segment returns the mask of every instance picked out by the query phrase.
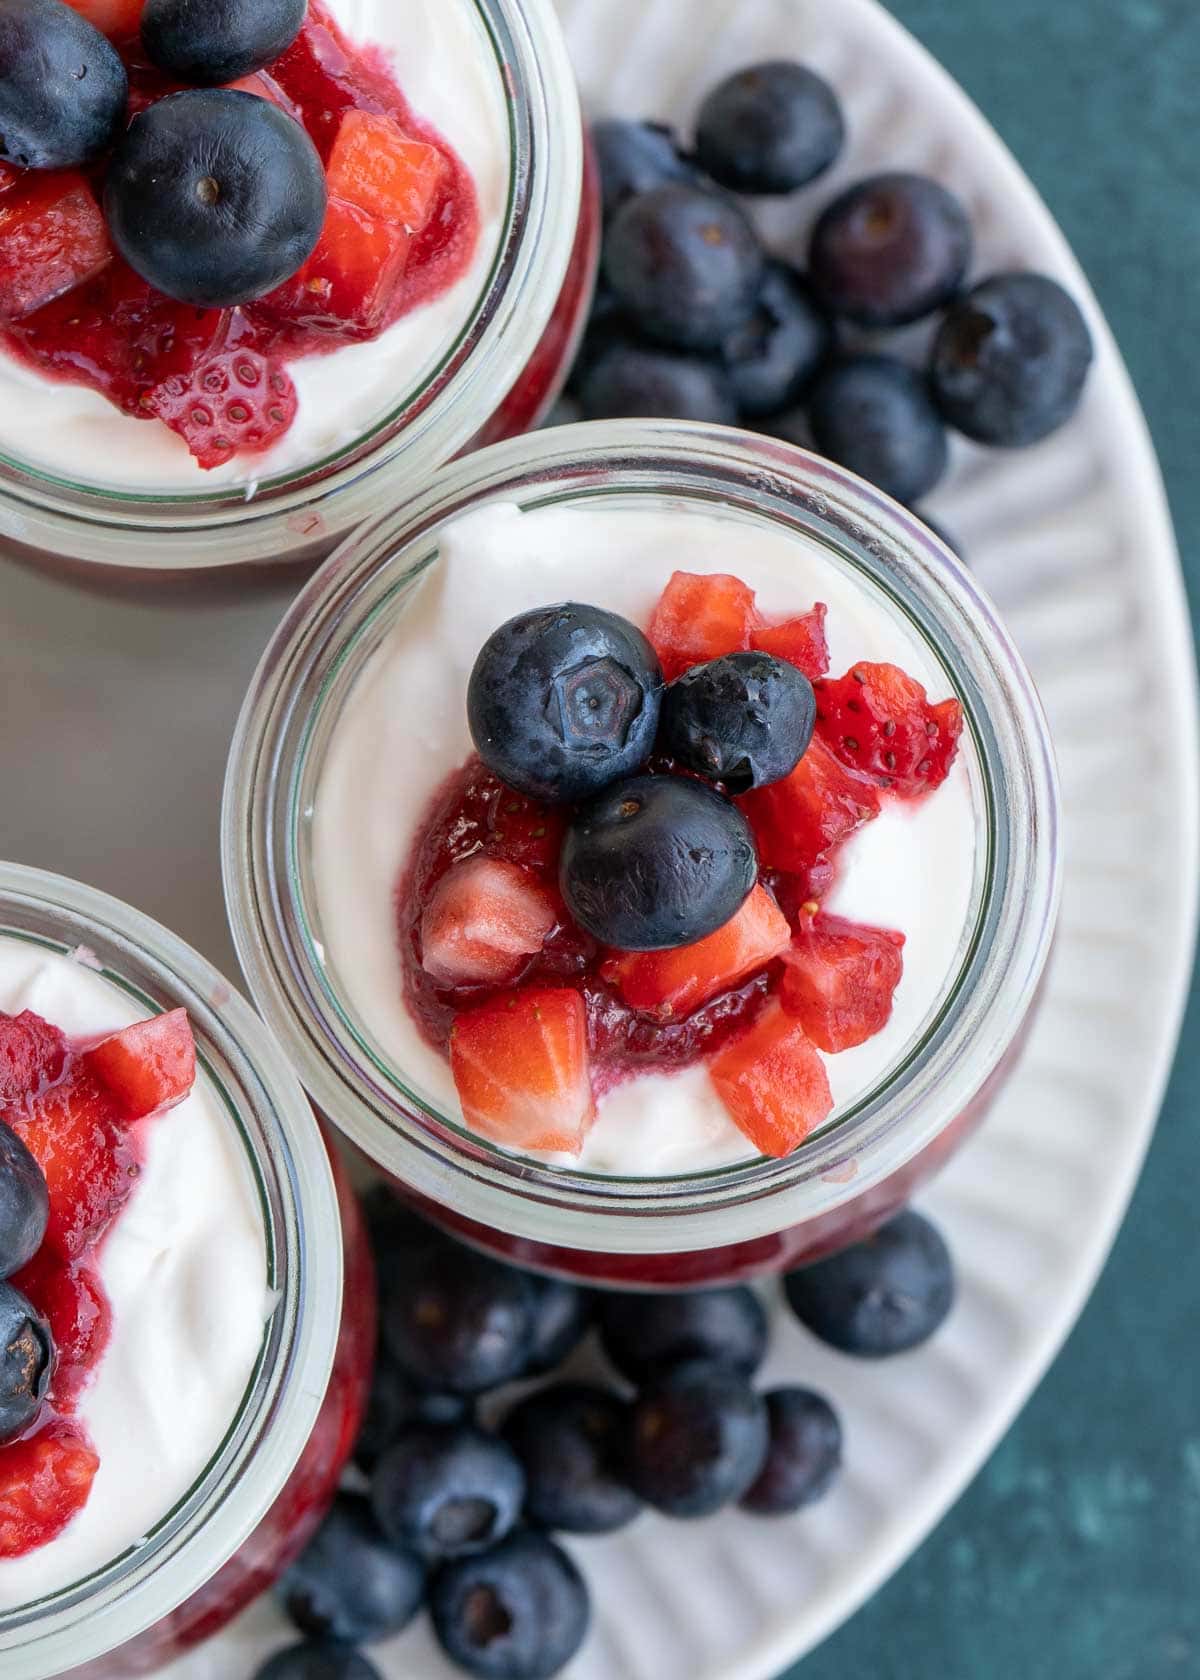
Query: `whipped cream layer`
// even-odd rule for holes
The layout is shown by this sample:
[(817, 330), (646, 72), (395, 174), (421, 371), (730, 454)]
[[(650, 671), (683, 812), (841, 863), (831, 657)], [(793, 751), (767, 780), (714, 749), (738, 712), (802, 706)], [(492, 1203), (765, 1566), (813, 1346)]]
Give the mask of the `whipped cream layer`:
[[(56, 1539), (21, 1558), (0, 1560), (0, 1611), (11, 1610), (77, 1583), (136, 1544), (187, 1494), (219, 1447), (239, 1409), (257, 1363), (270, 1310), (265, 1233), (250, 1169), (222, 1100), (201, 1072), (189, 1099), (144, 1127), (145, 1159), (136, 1190), (99, 1248), (98, 1267), (112, 1310), (112, 1339), (76, 1410), (101, 1460), (88, 1502)], [(144, 1018), (148, 1011), (86, 964), (12, 937), (0, 937), (0, 1012), (35, 1011), (74, 1039), (95, 1039)]]
[[(360, 676), (334, 729), (318, 789), (312, 823), (313, 869), (322, 947), (336, 987), (408, 1087), (446, 1114), (462, 1117), (448, 1063), (422, 1036), (405, 1003), (393, 897), (431, 796), (473, 750), (465, 710), (466, 687), (478, 650), (497, 625), (521, 611), (567, 598), (620, 611), (643, 629), (672, 570), (733, 573), (755, 590), (763, 615), (780, 620), (826, 602), (832, 671), (839, 674), (857, 660), (896, 662), (940, 700), (950, 688), (929, 647), (868, 584), (840, 569), (816, 544), (776, 527), (657, 500), (631, 498), (522, 511), (512, 504), (488, 504), (442, 529), (440, 558)], [(868, 1093), (902, 1057), (947, 993), (968, 944), (980, 844), (968, 762), (971, 745), (966, 740), (943, 787), (916, 805), (891, 801), (840, 852), (840, 880), (823, 907), (832, 913), (905, 933), (904, 972), (888, 1027), (863, 1046), (825, 1058), (837, 1113)], [(726, 1113), (703, 1065), (677, 1073), (638, 1075), (605, 1096), (580, 1158), (546, 1157), (553, 1162), (607, 1175), (659, 1177), (710, 1169), (752, 1157), (754, 1150)]]

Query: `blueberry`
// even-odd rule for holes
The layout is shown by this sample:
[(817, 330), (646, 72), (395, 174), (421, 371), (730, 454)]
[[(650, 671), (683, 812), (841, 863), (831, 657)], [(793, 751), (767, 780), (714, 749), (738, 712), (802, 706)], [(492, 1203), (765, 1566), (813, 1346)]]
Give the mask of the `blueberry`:
[(741, 1500), (742, 1507), (760, 1516), (791, 1513), (823, 1498), (833, 1483), (841, 1466), (842, 1434), (839, 1418), (825, 1397), (802, 1387), (784, 1387), (765, 1393), (770, 1439), (767, 1460), (758, 1478)]
[(735, 795), (781, 780), (793, 771), (810, 744), (815, 723), (816, 703), (812, 684), (794, 665), (761, 652), (749, 651), (730, 654), (689, 669), (666, 688), (663, 699), (657, 749), (685, 769), (723, 784)]
[(653, 338), (686, 349), (715, 349), (753, 310), (764, 275), (764, 257), (754, 229), (740, 207), (722, 196), (691, 185), (670, 183), (628, 200), (612, 220), (604, 244), (604, 273), (619, 302), (637, 326)]
[(453, 1424), (468, 1420), (471, 1404), (464, 1396), (425, 1388), (415, 1382), (382, 1350), (377, 1361), (366, 1411), (354, 1449), (355, 1460), (368, 1474), (384, 1454), (413, 1423)]
[(527, 1483), (525, 1514), (542, 1528), (589, 1534), (612, 1532), (632, 1521), (640, 1509), (640, 1501), (624, 1481), (622, 1466), (629, 1410), (619, 1398), (605, 1390), (584, 1385), (566, 1384), (544, 1389), (521, 1402), (506, 1419), (503, 1432), (524, 1466)]
[(468, 1249), (448, 1244), (420, 1253), (408, 1274), (407, 1285), (385, 1302), (382, 1326), (385, 1345), (392, 1358), (423, 1387), (473, 1395), (498, 1386), (523, 1373), (532, 1343), (535, 1297), (528, 1279), (512, 1268)]
[(1032, 273), (1005, 273), (984, 280), (949, 310), (941, 325), (931, 355), (931, 376), (934, 395), (944, 417), (961, 432), (984, 444), (1009, 447), (1029, 445), (1049, 435), (1071, 417), (1079, 403), (1093, 356), (1092, 337), (1079, 307), (1063, 288), (1047, 277)]
[(910, 503), (928, 492), (943, 477), (948, 461), (948, 445), (944, 428), (922, 377), (903, 363), (882, 355), (860, 355), (837, 362), (819, 377), (810, 395), (810, 423), (818, 450), (901, 502)]
[(35, 1418), (46, 1392), (54, 1361), (54, 1348), (49, 1328), (26, 1298), (9, 1283), (0, 1283), (0, 1444), (21, 1434)]
[(273, 62), (285, 52), (299, 33), (306, 14), (307, 0), (205, 0), (202, 5), (193, 0), (146, 0), (140, 24), (142, 43), (151, 62), (180, 82), (203, 86), (217, 86), (232, 82)]
[(371, 1479), (371, 1503), (379, 1526), (394, 1545), (407, 1547), (430, 1559), (460, 1556), (484, 1550), (511, 1532), (520, 1515), (525, 1492), (525, 1474), (512, 1449), (504, 1442), (470, 1424), (453, 1427), (424, 1426), (411, 1428), (380, 1460)]
[(230, 307), (260, 297), (293, 275), (313, 252), (325, 221), (326, 191), (322, 161), (303, 127), (270, 101), (232, 89), (200, 89), (171, 94), (137, 115), (115, 148), (105, 190), (105, 209), (114, 243), (131, 267), (168, 297), (203, 307)]
[(254, 1680), (381, 1680), (378, 1670), (365, 1656), (346, 1645), (313, 1641), (293, 1646), (277, 1653), (256, 1671)]
[(833, 312), (870, 328), (896, 327), (919, 319), (946, 304), (958, 291), (970, 263), (973, 242), (969, 218), (957, 198), (937, 182), (917, 174), (887, 173), (865, 179), (846, 190), (828, 206), (815, 224), (810, 249), (810, 274), (818, 298)]
[(747, 1378), (754, 1373), (765, 1355), (768, 1338), (767, 1316), (758, 1297), (745, 1285), (673, 1294), (623, 1294), (604, 1292), (597, 1300), (602, 1343), (608, 1358), (618, 1370), (637, 1385), (675, 1365), (702, 1360), (719, 1363)]
[(118, 53), (99, 31), (61, 0), (5, 0), (0, 7), (0, 159), (25, 169), (70, 169), (90, 161), (109, 146), (125, 118), (128, 93), (127, 73)]
[(910, 1210), (900, 1214), (865, 1241), (789, 1274), (785, 1279), (785, 1293), (795, 1316), (823, 1341), (842, 1351), (870, 1358), (884, 1358), (920, 1346), (939, 1328), (953, 1305), (955, 1284), (952, 1260), (943, 1239), (929, 1221)]
[(738, 417), (737, 400), (729, 373), (715, 361), (655, 346), (630, 342), (613, 344), (599, 354), (582, 373), (578, 390), (585, 420), (644, 418), (687, 420), (722, 425), (734, 425)]
[(548, 1680), (569, 1662), (583, 1642), (591, 1615), (586, 1583), (571, 1559), (553, 1540), (534, 1532), (520, 1531), (483, 1555), (447, 1563), (435, 1576), (430, 1595), (430, 1609), (435, 1633), (449, 1657), (469, 1674), (485, 1680)]
[(526, 1369), (533, 1374), (540, 1374), (558, 1367), (577, 1346), (587, 1332), (592, 1318), (592, 1301), (586, 1290), (564, 1280), (530, 1275), (528, 1281), (533, 1291), (533, 1333)]
[(732, 919), (752, 889), (757, 877), (757, 859), (750, 830), (742, 813), (714, 790), (695, 780), (666, 775), (636, 777), (615, 785), (579, 811), (567, 829), (560, 860), (560, 886), (567, 905), (580, 925), (603, 943), (627, 951), (668, 949), (700, 940)]
[(758, 1477), (766, 1460), (769, 1442), (766, 1405), (741, 1375), (723, 1365), (697, 1362), (672, 1368), (646, 1387), (633, 1406), (628, 1465), (631, 1485), (644, 1500), (669, 1516), (683, 1518), (704, 1517), (741, 1498)]
[(711, 91), (700, 106), (695, 146), (699, 162), (716, 181), (733, 190), (750, 194), (788, 193), (802, 186), (828, 169), (843, 148), (845, 127), (838, 98), (828, 83), (804, 65), (779, 59), (749, 66), (729, 76)]
[(341, 1492), (314, 1538), (280, 1581), (277, 1591), (285, 1613), (300, 1630), (311, 1637), (351, 1644), (371, 1643), (401, 1631), (415, 1616), (425, 1597), (425, 1564), (412, 1549), (393, 1546), (383, 1536), (373, 1516), (369, 1501), (360, 1495)]
[(768, 266), (756, 306), (750, 316), (727, 335), (721, 348), (741, 415), (754, 419), (776, 413), (796, 402), (827, 357), (833, 340), (829, 322), (814, 300), (804, 278), (785, 264), (773, 260)]
[(49, 1200), (45, 1178), (31, 1153), (10, 1127), (0, 1121), (0, 1278), (9, 1277), (31, 1260), (41, 1246), (48, 1218)]
[(662, 124), (614, 119), (606, 119), (592, 124), (591, 133), (600, 175), (604, 216), (607, 220), (629, 199), (668, 182), (696, 182), (699, 172), (680, 155), (674, 134)]
[(616, 614), (588, 605), (563, 603), (529, 611), (506, 622), (490, 636), (476, 659), (467, 690), (468, 721), (476, 747), (487, 767), (512, 788), (536, 800), (553, 803), (582, 799), (642, 766), (652, 750), (659, 715), (662, 675), (657, 656), (640, 630)]

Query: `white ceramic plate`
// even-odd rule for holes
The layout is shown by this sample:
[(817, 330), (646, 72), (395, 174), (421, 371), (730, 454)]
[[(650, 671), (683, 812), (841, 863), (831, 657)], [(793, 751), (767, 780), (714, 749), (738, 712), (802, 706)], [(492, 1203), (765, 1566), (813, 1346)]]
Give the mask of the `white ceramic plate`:
[[(1003, 607), (1041, 685), (1060, 753), (1066, 806), (1067, 866), (1062, 931), (1044, 1009), (1026, 1059), (989, 1126), (925, 1199), (946, 1230), (962, 1267), (962, 1303), (933, 1346), (882, 1368), (866, 1367), (824, 1351), (779, 1313), (768, 1380), (805, 1380), (830, 1391), (844, 1413), (848, 1444), (845, 1480), (824, 1504), (799, 1518), (759, 1524), (736, 1514), (693, 1526), (644, 1518), (622, 1536), (575, 1547), (595, 1591), (596, 1629), (569, 1672), (571, 1680), (762, 1680), (801, 1656), (857, 1608), (922, 1540), (980, 1466), (1058, 1350), (1094, 1282), (1128, 1200), (1157, 1112), (1173, 1054), (1192, 956), (1197, 872), (1197, 731), (1190, 627), (1166, 505), (1148, 436), (1122, 364), (1078, 267), (1030, 184), (967, 98), (874, 0), (559, 0), (587, 103), (592, 112), (673, 118), (685, 129), (701, 93), (720, 73), (761, 56), (798, 55), (829, 76), (847, 103), (852, 145), (837, 173), (792, 205), (771, 205), (763, 221), (776, 244), (802, 252), (805, 223), (844, 178), (886, 165), (929, 171), (964, 196), (979, 232), (979, 269), (1029, 265), (1058, 275), (1091, 309), (1099, 355), (1082, 413), (1061, 435), (1027, 454), (959, 450), (950, 480), (929, 506), (963, 541), (972, 563)], [(211, 1647), (169, 1670), (171, 1680), (238, 1680), (287, 1636), (282, 1619), (266, 1604)], [(386, 1680), (439, 1680), (450, 1673), (423, 1625), (375, 1654)]]

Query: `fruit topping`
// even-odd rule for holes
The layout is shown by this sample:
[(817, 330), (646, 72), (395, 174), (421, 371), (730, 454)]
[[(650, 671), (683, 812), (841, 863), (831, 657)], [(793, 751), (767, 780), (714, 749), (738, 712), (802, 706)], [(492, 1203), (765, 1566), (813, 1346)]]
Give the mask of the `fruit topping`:
[(614, 337), (597, 355), (580, 378), (579, 399), (585, 419), (671, 416), (681, 419), (731, 425), (737, 422), (737, 401), (727, 372), (712, 361), (662, 347)]
[(587, 605), (564, 603), (524, 613), (503, 624), (489, 637), (473, 665), (466, 702), (471, 733), (483, 762), (509, 786), (533, 798), (550, 803), (578, 800), (639, 769), (651, 753), (658, 722), (662, 679), (656, 655), (640, 630), (618, 615)]
[(872, 483), (899, 502), (912, 503), (926, 494), (942, 479), (949, 458), (945, 429), (922, 376), (891, 356), (868, 354), (846, 358), (831, 365), (816, 381), (810, 395), (810, 422), (815, 443), (824, 455)]
[(434, 1630), (449, 1659), (480, 1680), (546, 1680), (568, 1664), (583, 1642), (591, 1614), (586, 1584), (574, 1562), (553, 1540), (532, 1530), (521, 1530), (480, 1556), (453, 1560), (438, 1571), (432, 1584), (429, 1603)]
[(0, 1456), (0, 1559), (20, 1556), (54, 1539), (86, 1503), (100, 1461), (78, 1430), (66, 1423), (54, 1423), (28, 1439), (8, 1445)]
[(827, 1495), (841, 1468), (843, 1435), (838, 1415), (822, 1395), (802, 1387), (782, 1387), (765, 1393), (770, 1441), (767, 1458), (760, 1475), (740, 1502), (743, 1509), (761, 1516), (783, 1515), (802, 1509)]
[(181, 1008), (145, 1020), (114, 1034), (86, 1053), (83, 1059), (116, 1102), (119, 1114), (127, 1122), (168, 1110), (184, 1100), (192, 1090), (196, 1075), (195, 1043), (187, 1012)]
[(830, 850), (844, 842), (857, 827), (876, 816), (880, 808), (879, 794), (873, 782), (848, 768), (817, 733), (791, 776), (742, 797), (741, 805), (751, 824), (762, 866), (802, 875), (810, 871)]
[(562, 1383), (528, 1396), (508, 1414), (503, 1432), (524, 1468), (526, 1480), (525, 1514), (539, 1528), (585, 1534), (610, 1533), (628, 1524), (641, 1511), (641, 1501), (625, 1483), (622, 1465), (629, 1407), (608, 1390), (580, 1384)]
[(27, 1009), (15, 1017), (0, 1014), (0, 1107), (23, 1103), (26, 1098), (38, 1095), (43, 1087), (60, 1077), (66, 1063), (67, 1049), (65, 1038), (59, 1029)]
[(411, 1549), (395, 1546), (385, 1539), (363, 1494), (341, 1492), (316, 1535), (278, 1584), (277, 1595), (288, 1618), (305, 1634), (345, 1645), (373, 1642), (396, 1635), (415, 1617), (425, 1598), (426, 1565)]
[(430, 144), (409, 138), (391, 117), (353, 108), (344, 114), (326, 170), (330, 197), (351, 203), (371, 217), (418, 234), (425, 228), (434, 210), (447, 168), (441, 153)]
[(731, 75), (710, 91), (701, 105), (697, 121), (696, 146), (698, 161), (713, 179), (735, 191), (753, 194), (780, 194), (796, 190), (828, 169), (842, 150), (846, 130), (837, 96), (827, 82), (800, 63), (779, 60), (750, 65)]
[(768, 1339), (767, 1315), (758, 1296), (745, 1286), (672, 1293), (602, 1294), (598, 1304), (601, 1339), (606, 1355), (618, 1371), (637, 1386), (671, 1366), (695, 1360), (718, 1361), (746, 1377), (752, 1376), (765, 1358)]
[(881, 1031), (891, 1017), (894, 993), (903, 973), (903, 934), (858, 924), (820, 913), (803, 919), (785, 960), (785, 971), (779, 994), (785, 1010), (799, 1021), (808, 1035), (821, 1050), (834, 1054), (861, 1045)]
[(224, 87), (172, 93), (135, 117), (115, 149), (106, 184), (105, 208), (113, 241), (128, 264), (167, 296), (209, 308), (228, 307), (264, 296), (297, 272), (311, 255), (320, 237), (326, 210), (325, 179), (320, 157), (304, 129), (269, 101)]
[(99, 1275), (86, 1258), (69, 1265), (45, 1249), (12, 1280), (50, 1327), (56, 1356), (49, 1398), (57, 1412), (70, 1408), (90, 1379), (108, 1345), (111, 1329), (111, 1311)]
[(757, 619), (754, 594), (742, 581), (727, 574), (692, 574), (676, 570), (668, 582), (654, 610), (647, 635), (658, 656), (668, 683), (692, 666), (729, 653), (748, 650)]
[(915, 1348), (928, 1340), (946, 1318), (955, 1297), (954, 1269), (948, 1249), (937, 1230), (919, 1214), (906, 1209), (868, 1239), (786, 1275), (785, 1294), (796, 1317), (821, 1340), (843, 1352), (879, 1359)]
[(113, 254), (104, 218), (87, 182), (79, 174), (65, 173), (31, 178), (28, 184), (0, 200), (0, 319), (13, 322), (24, 318), (93, 278), (111, 262)]
[(355, 205), (331, 197), (315, 249), (305, 264), (288, 280), (262, 300), (261, 307), (289, 328), (346, 337), (350, 340), (367, 339), (378, 333), (409, 260), (411, 241), (405, 228), (373, 218)]
[[(38, 1314), (28, 1299), (8, 1282), (0, 1282), (0, 1444), (9, 1442), (27, 1430), (37, 1417), (49, 1383), (54, 1361), (54, 1348), (48, 1324)], [(0, 1466), (6, 1461), (0, 1454)]]
[(751, 631), (751, 646), (795, 665), (812, 682), (827, 674), (829, 667), (829, 652), (825, 629), (827, 607), (819, 602), (810, 612), (772, 625), (762, 625)]
[(665, 775), (637, 777), (617, 783), (580, 810), (568, 827), (562, 850), (559, 879), (563, 896), (576, 921), (599, 940), (624, 952), (658, 952), (687, 946), (726, 926), (754, 887), (758, 866), (749, 827), (741, 813), (715, 790), (698, 781)]
[(817, 683), (818, 735), (843, 763), (902, 798), (915, 798), (942, 784), (954, 762), (963, 725), (962, 705), (954, 699), (931, 705), (922, 685), (892, 664), (860, 662), (841, 678), (825, 678)]
[(293, 43), (304, 21), (308, 0), (210, 0), (199, 6), (192, 0), (145, 0), (140, 36), (147, 55), (154, 64), (178, 81), (201, 86), (215, 86), (233, 81), (273, 62)]
[(829, 321), (814, 301), (806, 279), (786, 264), (776, 261), (769, 262), (754, 311), (727, 335), (721, 346), (739, 413), (750, 420), (777, 414), (799, 401), (832, 348), (832, 331)]
[(404, 1287), (388, 1294), (381, 1319), (384, 1344), (391, 1357), (416, 1381), (430, 1389), (473, 1395), (515, 1379), (524, 1372), (531, 1344), (534, 1301), (532, 1282), (525, 1274), (472, 1250), (438, 1241), (432, 1246), (413, 1251), (406, 1262)]
[(738, 912), (726, 924), (696, 943), (668, 950), (617, 954), (604, 963), (600, 972), (615, 987), (626, 1004), (639, 1013), (664, 1022), (684, 1019), (711, 999), (732, 990), (783, 953), (791, 943), (789, 924), (770, 895), (762, 886), (755, 886)]
[(45, 1179), (35, 1159), (10, 1127), (0, 1119), (0, 1279), (9, 1277), (30, 1261), (37, 1252), (44, 1238), (49, 1212), (49, 1198)]
[(420, 1426), (409, 1429), (381, 1459), (371, 1478), (371, 1502), (377, 1523), (391, 1544), (409, 1549), (432, 1561), (484, 1552), (511, 1531), (520, 1515), (525, 1493), (525, 1474), (517, 1457), (509, 1445), (467, 1422), (457, 1426)]
[(1092, 337), (1082, 313), (1070, 295), (1052, 279), (1035, 273), (1003, 273), (984, 280), (951, 307), (941, 325), (931, 354), (930, 371), (935, 400), (947, 421), (968, 436), (984, 444), (1007, 447), (1031, 445), (1050, 434), (1076, 411), (1093, 357)]
[(145, 0), (66, 0), (67, 4), (104, 35), (114, 40), (126, 40), (138, 36)]
[(574, 990), (531, 988), (506, 995), (456, 1017), (450, 1039), (451, 1070), (467, 1124), (487, 1137), (514, 1149), (578, 1152), (596, 1113), (589, 1078), (586, 1014), (581, 996)]
[(199, 466), (209, 469), (226, 464), (237, 453), (262, 453), (286, 434), (298, 410), (298, 396), (287, 368), (246, 346), (217, 346), (199, 359), (189, 373), (170, 374), (146, 399), (145, 408), (185, 439)]
[(958, 199), (936, 181), (918, 174), (884, 173), (856, 183), (834, 200), (819, 217), (812, 236), (809, 265), (814, 286), (825, 307), (866, 327), (895, 327), (920, 319), (949, 302), (956, 295), (970, 264), (972, 245), (971, 223)]
[(722, 1363), (694, 1361), (670, 1369), (649, 1384), (634, 1403), (630, 1435), (629, 1472), (633, 1489), (648, 1503), (675, 1519), (708, 1516), (743, 1496), (761, 1472), (769, 1448), (766, 1407), (744, 1377)]
[(0, 11), (0, 158), (26, 169), (71, 169), (93, 160), (109, 145), (124, 119), (128, 89), (127, 72), (117, 52), (92, 24), (60, 0), (6, 0)]
[(27, 1101), (24, 1111), (9, 1109), (6, 1117), (31, 1152), (46, 1178), (50, 1207), (45, 1246), (63, 1259), (71, 1260), (96, 1243), (130, 1195), (137, 1166), (135, 1153), (123, 1133), (120, 1114), (112, 1097), (85, 1065), (77, 1061), (59, 1082)]
[(420, 937), (423, 968), (437, 984), (449, 987), (501, 984), (516, 977), (528, 957), (539, 952), (560, 915), (550, 892), (518, 865), (481, 854), (451, 866), (441, 879), (422, 915)]
[(779, 781), (792, 772), (811, 742), (817, 707), (811, 682), (792, 664), (762, 652), (750, 651), (726, 655), (688, 670), (669, 685), (664, 694), (657, 749), (679, 767), (724, 785), (731, 795)]
[(769, 1005), (745, 1034), (735, 1039), (715, 1056), (710, 1071), (714, 1086), (735, 1123), (762, 1154), (783, 1158), (800, 1145), (832, 1112), (833, 1101), (824, 1063), (799, 1021), (786, 1014), (777, 1002)]

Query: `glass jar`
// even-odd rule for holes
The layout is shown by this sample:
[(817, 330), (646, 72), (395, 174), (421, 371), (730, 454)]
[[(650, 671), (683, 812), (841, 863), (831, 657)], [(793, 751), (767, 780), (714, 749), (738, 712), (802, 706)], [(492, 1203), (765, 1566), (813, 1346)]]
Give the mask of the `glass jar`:
[[(361, 1420), (374, 1352), (373, 1272), (354, 1196), (331, 1160), (313, 1112), (286, 1059), (246, 1002), (202, 958), (164, 929), (120, 902), (64, 878), (6, 863), (0, 866), (0, 932), (65, 956), (75, 953), (149, 1013), (184, 1006), (192, 1023), (201, 1068), (224, 1108), (258, 1194), (266, 1239), (266, 1289), (275, 1302), (249, 1386), (219, 1448), (192, 1488), (140, 1543), (84, 1580), (31, 1604), (0, 1614), (0, 1666), (8, 1680), (44, 1680), (70, 1671), (98, 1680), (150, 1672), (223, 1627), (285, 1568), (327, 1510)], [(348, 1310), (341, 1316), (344, 1269)]]
[[(295, 602), (261, 663), (236, 733), (226, 786), (222, 859), (233, 932), (252, 992), (321, 1109), (380, 1167), (462, 1234), (543, 1268), (626, 1285), (710, 1282), (775, 1269), (861, 1235), (907, 1197), (977, 1123), (1016, 1052), (1050, 947), (1059, 893), (1057, 785), (1046, 723), (1030, 679), (993, 607), (968, 573), (914, 516), (835, 466), (774, 440), (694, 425), (617, 422), (552, 430), (453, 464), (402, 509), (375, 522), (344, 546)], [(326, 958), (311, 868), (311, 827), (315, 793), (333, 729), (356, 680), (438, 557), (438, 526), (491, 499), (529, 507), (566, 503), (700, 508), (740, 525), (782, 527), (861, 583), (922, 642), (964, 707), (963, 742), (978, 837), (971, 917), (954, 971), (917, 1038), (874, 1087), (788, 1156), (657, 1180), (599, 1176), (509, 1156), (462, 1128), (393, 1064), (354, 1013)], [(580, 577), (570, 592), (587, 600), (587, 579)]]
[(599, 254), (600, 219), (595, 170), (586, 153), (574, 76), (551, 0), (453, 0), (493, 66), (508, 131), (508, 194), (485, 282), (441, 359), (343, 449), (294, 472), (205, 491), (136, 493), (88, 479), (82, 462), (78, 482), (0, 454), (0, 538), (30, 558), (130, 570), (173, 572), (317, 560), (377, 510), (413, 493), (433, 471), (483, 436), (489, 441), (514, 434), (545, 417), (562, 387), (587, 317)]

